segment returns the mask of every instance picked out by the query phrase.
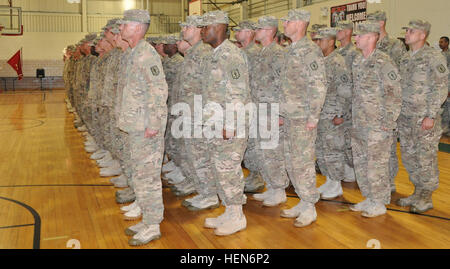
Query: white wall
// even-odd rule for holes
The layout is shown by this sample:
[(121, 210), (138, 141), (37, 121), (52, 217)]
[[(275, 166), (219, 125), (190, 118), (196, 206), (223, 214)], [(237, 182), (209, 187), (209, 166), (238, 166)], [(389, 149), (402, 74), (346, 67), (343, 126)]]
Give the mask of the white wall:
[[(61, 61), (63, 48), (69, 44), (73, 44), (80, 40), (86, 33), (81, 33), (81, 9), (79, 4), (69, 4), (64, 0), (13, 0), (14, 6), (22, 6), (24, 11), (40, 11), (33, 13), (24, 13), (24, 35), (19, 37), (0, 37), (0, 62), (4, 62), (16, 52), (18, 48), (23, 47), (24, 61), (50, 61), (46, 63)], [(417, 18), (428, 20), (432, 25), (429, 41), (433, 46), (442, 35), (450, 36), (450, 21), (448, 13), (450, 9), (450, 0), (381, 0), (380, 4), (368, 4), (368, 11), (371, 12), (380, 9), (386, 10), (388, 18), (387, 30), (394, 37), (402, 36), (401, 27), (407, 24), (410, 19)], [(166, 16), (152, 16), (152, 27), (149, 32), (154, 35), (162, 31), (178, 31), (177, 23), (181, 14), (181, 0), (149, 0), (150, 14), (166, 14)], [(88, 0), (88, 30), (99, 30), (107, 20), (123, 12), (122, 0)], [(320, 7), (328, 7), (355, 2), (359, 0), (331, 0), (308, 6), (302, 7), (312, 12), (311, 24), (318, 23), (324, 23), (329, 24), (329, 17), (320, 17)], [(279, 17), (287, 15), (287, 10), (270, 14)], [(147, 0), (137, 0), (138, 7), (142, 3), (146, 4)], [(235, 13), (239, 6), (228, 7)], [(0, 0), (0, 5), (6, 5), (8, 0)], [(269, 0), (272, 4), (281, 0)], [(169, 30), (167, 22), (171, 22)], [(295, 0), (291, 0), (292, 7)], [(252, 20), (258, 20), (255, 16)], [(251, 0), (256, 2), (261, 0)], [(58, 12), (63, 14), (51, 13)], [(234, 16), (235, 20), (239, 20)]]
[[(406, 26), (411, 19), (416, 18), (423, 19), (428, 21), (432, 24), (431, 33), (428, 40), (432, 45), (436, 44), (441, 36), (450, 36), (450, 18), (449, 14), (450, 8), (450, 0), (380, 0), (381, 3), (368, 3), (367, 9), (368, 13), (381, 9), (386, 11), (388, 20), (387, 23), (387, 32), (393, 37), (404, 37), (401, 27)], [(335, 6), (356, 2), (359, 0), (331, 0), (309, 6), (301, 7), (304, 9), (308, 10), (312, 13), (311, 24), (319, 23), (330, 24), (329, 11), (328, 13), (328, 17), (322, 17), (320, 14), (320, 8), (325, 7), (329, 8)], [(287, 14), (287, 11), (270, 14), (280, 18)], [(253, 20), (257, 20), (257, 18), (252, 18)]]
[[(24, 76), (35, 76), (35, 67), (45, 67), (47, 76), (54, 75), (62, 75), (62, 51), (67, 45), (76, 43), (88, 33), (82, 31), (82, 15), (81, 4), (68, 4), (66, 0), (13, 0), (13, 6), (22, 8), (24, 32), (23, 36), (0, 36), (0, 76), (14, 76), (14, 71), (5, 63), (18, 49), (23, 48)], [(179, 30), (178, 23), (181, 19), (181, 0), (135, 0), (135, 8), (144, 8), (148, 5), (149, 11), (153, 15), (149, 34), (155, 35), (161, 32), (171, 32)], [(119, 17), (123, 14), (124, 9), (123, 0), (87, 0), (87, 31), (92, 32), (99, 31), (110, 18)], [(0, 5), (8, 5), (8, 0), (0, 0)]]

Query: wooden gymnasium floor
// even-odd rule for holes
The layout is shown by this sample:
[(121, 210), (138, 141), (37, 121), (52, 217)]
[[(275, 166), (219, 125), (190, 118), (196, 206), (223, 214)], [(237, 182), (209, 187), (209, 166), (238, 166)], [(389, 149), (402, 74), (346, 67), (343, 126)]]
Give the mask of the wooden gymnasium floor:
[[(120, 248), (129, 248), (124, 229), (137, 221), (124, 221), (115, 200), (115, 188), (110, 185), (108, 179), (99, 177), (99, 170), (83, 148), (83, 137), (73, 128), (73, 116), (66, 111), (63, 90), (49, 92), (29, 91), (0, 93), (0, 248), (29, 248), (64, 249), (70, 247), (113, 249)], [(439, 152), (440, 186), (433, 196), (434, 208), (424, 215), (411, 214), (391, 203), (387, 215), (371, 219), (364, 218), (359, 213), (348, 211), (348, 204), (362, 201), (356, 183), (344, 183), (344, 196), (331, 201), (320, 201), (317, 205), (318, 221), (307, 228), (295, 228), (292, 220), (278, 217), (281, 209), (295, 205), (298, 201), (291, 189), (287, 204), (274, 208), (266, 208), (249, 196), (244, 209), (248, 222), (247, 230), (228, 237), (216, 237), (212, 230), (201, 227), (206, 216), (216, 216), (223, 212), (223, 207), (203, 212), (191, 212), (181, 206), (182, 200), (174, 196), (168, 188), (164, 189), (165, 218), (161, 225), (162, 238), (141, 248), (258, 248), (367, 248), (368, 240), (375, 239), (381, 248), (450, 248), (450, 153)], [(397, 190), (392, 199), (408, 196), (414, 190), (402, 165), (396, 181)], [(324, 182), (324, 176), (318, 175), (318, 186)]]

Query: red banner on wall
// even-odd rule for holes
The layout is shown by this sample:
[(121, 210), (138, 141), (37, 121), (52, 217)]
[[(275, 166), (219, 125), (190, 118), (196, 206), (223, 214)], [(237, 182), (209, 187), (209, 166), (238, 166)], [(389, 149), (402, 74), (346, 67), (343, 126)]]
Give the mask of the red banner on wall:
[(7, 62), (17, 73), (18, 77), (18, 80), (20, 80), (23, 78), (22, 65), (22, 59), (21, 55), (22, 49), (18, 50)]
[(362, 21), (366, 20), (367, 1), (359, 1), (361, 2), (356, 2), (342, 5), (338, 6), (331, 7), (331, 19), (330, 26), (335, 27), (338, 21), (345, 20), (350, 20), (356, 24)]

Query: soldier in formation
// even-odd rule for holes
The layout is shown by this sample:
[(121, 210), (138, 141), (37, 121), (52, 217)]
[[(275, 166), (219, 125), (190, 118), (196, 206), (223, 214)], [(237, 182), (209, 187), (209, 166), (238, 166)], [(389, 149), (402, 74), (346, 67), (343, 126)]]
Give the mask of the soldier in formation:
[[(396, 201), (398, 205), (410, 207), (410, 211), (420, 213), (432, 208), (432, 194), (438, 187), (437, 149), (443, 127), (441, 123), (442, 106), (448, 95), (448, 56), (425, 45), (432, 25), (422, 20), (412, 20), (406, 28), (406, 44), (412, 49), (407, 53), (402, 43), (389, 37), (385, 29), (386, 13), (379, 11), (369, 14), (367, 22), (360, 23), (355, 30), (352, 21), (339, 21), (334, 29), (325, 25), (311, 25), (311, 40), (307, 36), (311, 13), (297, 8), (283, 18), (284, 35), (289, 42), (281, 46), (278, 19), (272, 16), (262, 16), (257, 22), (243, 21), (234, 28), (236, 43), (229, 40), (227, 12), (218, 11), (189, 16), (180, 24), (181, 34), (144, 38), (150, 24), (149, 12), (142, 10), (126, 10), (123, 18), (110, 19), (100, 34), (88, 34), (79, 42), (66, 48), (63, 76), (67, 94), (67, 109), (75, 115), (74, 125), (86, 137), (85, 148), (101, 169), (100, 176), (108, 177), (117, 189), (116, 199), (125, 220), (141, 220), (125, 230), (131, 246), (147, 244), (161, 236), (160, 227), (163, 217), (162, 184), (167, 184), (174, 195), (183, 197), (182, 206), (192, 211), (212, 209), (223, 205), (226, 209), (221, 215), (204, 219), (204, 227), (213, 229), (217, 236), (231, 235), (247, 228), (247, 222), (243, 209), (248, 197), (243, 192), (258, 192), (252, 197), (266, 206), (276, 206), (286, 201), (286, 189), (291, 182), (300, 200), (293, 208), (281, 210), (281, 217), (294, 218), (295, 227), (306, 227), (318, 219), (315, 206), (320, 197), (330, 200), (343, 194), (341, 181), (351, 182), (356, 181), (365, 200), (349, 207), (367, 217), (376, 217), (386, 213), (398, 168), (396, 146), (399, 135), (403, 163), (416, 189), (411, 196)], [(315, 158), (327, 181), (316, 189)], [(251, 171), (245, 180), (241, 164)], [(243, 119), (242, 132), (234, 122)], [(231, 116), (232, 121), (224, 120), (226, 114)], [(264, 130), (270, 133), (270, 137), (263, 136)], [(256, 110), (244, 106), (251, 103)], [(351, 41), (355, 35), (356, 47)]]

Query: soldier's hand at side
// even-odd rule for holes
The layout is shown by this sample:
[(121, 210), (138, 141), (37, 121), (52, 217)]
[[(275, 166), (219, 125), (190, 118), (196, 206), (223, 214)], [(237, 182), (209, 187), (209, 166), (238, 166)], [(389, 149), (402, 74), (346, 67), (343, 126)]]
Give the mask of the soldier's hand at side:
[(279, 117), (279, 126), (285, 125), (284, 124), (284, 119), (281, 117)]
[(156, 130), (151, 130), (147, 128), (145, 130), (144, 137), (146, 138), (150, 138), (156, 136), (156, 134), (159, 132)]
[(317, 124), (315, 123), (307, 122), (306, 127), (307, 130), (310, 131), (315, 130), (313, 129), (317, 128)]
[(336, 116), (332, 121), (335, 126), (336, 124), (336, 126), (341, 124), (344, 123), (344, 119)]
[(432, 128), (433, 128), (434, 124), (434, 119), (426, 117), (425, 117), (422, 122), (421, 128), (423, 129), (421, 130), (428, 130)]

